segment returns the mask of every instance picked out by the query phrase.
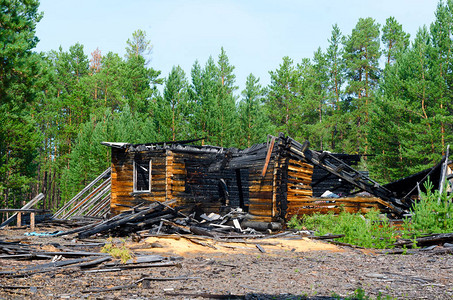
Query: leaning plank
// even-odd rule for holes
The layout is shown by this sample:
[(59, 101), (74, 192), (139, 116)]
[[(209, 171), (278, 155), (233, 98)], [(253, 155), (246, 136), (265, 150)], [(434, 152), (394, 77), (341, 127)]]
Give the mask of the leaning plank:
[(126, 211), (110, 219), (100, 222), (86, 225), (82, 227), (76, 228), (76, 229), (65, 232), (60, 233), (54, 236), (70, 235), (68, 234), (71, 234), (76, 233), (90, 229), (96, 226), (99, 226), (103, 224), (109, 224), (117, 220), (122, 218), (126, 215), (132, 214), (134, 208), (130, 211)]
[(258, 244), (255, 245), (260, 252), (265, 253), (266, 253), (266, 252), (263, 247)]
[(186, 226), (180, 225), (165, 219), (162, 219), (163, 224), (168, 225), (176, 229), (186, 233), (191, 233), (190, 228)]
[(62, 214), (62, 215), (58, 217), (62, 219), (67, 219), (78, 211), (83, 211), (83, 207), (84, 208), (86, 203), (90, 204), (91, 203), (90, 199), (94, 200), (95, 201), (97, 200), (108, 191), (110, 190), (111, 186), (111, 180), (110, 178), (108, 179), (102, 183), (89, 194), (84, 198), (76, 203), (74, 205), (68, 212)]
[[(29, 202), (22, 207), (21, 209), (29, 209), (39, 202), (41, 200), (44, 198), (44, 194), (41, 193), (39, 194)], [(14, 215), (13, 215), (1, 224), (0, 225), (0, 229), (5, 227), (5, 226), (9, 224), (16, 218), (17, 214), (16, 212)]]
[(82, 190), (69, 201), (58, 211), (54, 214), (53, 218), (59, 218), (63, 214), (65, 210), (69, 207), (75, 202), (86, 192), (92, 187), (100, 180), (106, 176), (111, 173), (111, 167), (105, 170), (105, 171), (89, 184)]

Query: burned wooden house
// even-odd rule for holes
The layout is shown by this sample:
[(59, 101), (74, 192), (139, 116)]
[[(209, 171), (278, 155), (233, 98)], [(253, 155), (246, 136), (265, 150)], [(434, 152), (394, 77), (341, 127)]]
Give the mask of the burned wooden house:
[[(309, 213), (346, 210), (352, 212), (365, 212), (373, 208), (396, 214), (402, 213), (405, 205), (394, 198), (392, 192), (350, 166), (359, 160), (359, 156), (337, 155), (326, 152), (318, 152), (308, 149), (308, 142), (300, 143), (282, 134), (278, 137), (269, 137), (267, 143), (258, 144), (243, 150), (210, 146), (191, 145), (191, 141), (139, 144), (115, 143), (103, 142), (104, 145), (111, 147), (112, 164), (111, 169), (111, 212), (116, 214), (127, 208), (143, 202), (147, 202), (175, 200), (175, 206), (208, 213), (230, 208), (239, 208), (248, 213), (252, 220), (266, 222), (288, 220), (292, 215)], [(361, 195), (357, 193), (365, 191), (366, 195)]]

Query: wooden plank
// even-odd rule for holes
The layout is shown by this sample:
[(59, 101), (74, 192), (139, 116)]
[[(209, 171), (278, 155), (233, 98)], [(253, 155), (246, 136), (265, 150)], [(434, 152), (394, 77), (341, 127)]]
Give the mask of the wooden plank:
[(294, 177), (294, 178), (299, 179), (307, 180), (307, 182), (311, 182), (312, 180), (312, 176), (308, 175), (301, 174), (300, 172), (292, 171), (288, 171), (288, 175)]
[(288, 199), (294, 196), (312, 196), (313, 192), (310, 190), (288, 190), (287, 193), (287, 197)]
[(311, 175), (313, 174), (313, 170), (312, 169), (308, 169), (306, 168), (293, 166), (289, 164), (288, 165), (288, 170), (294, 171), (302, 174)]
[(269, 163), (273, 149), (275, 141), (275, 137), (272, 137), (270, 144), (268, 147), (267, 153), (266, 156), (265, 163), (263, 167), (262, 174), (261, 172), (262, 177), (265, 177)]
[(249, 192), (272, 192), (274, 189), (275, 188), (271, 185), (267, 186), (249, 186)]
[(289, 183), (287, 184), (288, 188), (288, 191), (293, 190), (308, 190), (312, 191), (312, 187), (309, 185), (297, 184), (293, 184)]
[(297, 165), (295, 166), (305, 167), (313, 170), (314, 169), (314, 165), (307, 162), (304, 162), (300, 160), (290, 159), (288, 161), (289, 164)]

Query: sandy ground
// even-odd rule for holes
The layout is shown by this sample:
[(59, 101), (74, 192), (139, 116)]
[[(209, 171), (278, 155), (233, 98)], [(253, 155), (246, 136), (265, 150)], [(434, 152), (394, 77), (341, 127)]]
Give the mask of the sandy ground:
[[(132, 249), (139, 249), (143, 251), (148, 251), (155, 253), (178, 255), (186, 257), (197, 256), (201, 253), (206, 254), (218, 254), (222, 255), (245, 254), (251, 255), (265, 253), (270, 256), (275, 255), (281, 255), (286, 253), (295, 252), (321, 251), (340, 252), (345, 250), (334, 245), (313, 240), (307, 238), (287, 239), (280, 238), (258, 239), (250, 239), (239, 242), (216, 241), (212, 239), (202, 238), (194, 236), (172, 236), (163, 237), (150, 237), (139, 243), (128, 243), (128, 247)], [(257, 245), (262, 249), (260, 250)]]
[[(179, 263), (169, 267), (135, 269), (101, 273), (92, 273), (74, 268), (33, 275), (23, 278), (0, 277), (0, 299), (330, 299), (334, 295), (345, 297), (352, 295), (359, 288), (374, 300), (379, 294), (396, 299), (451, 299), (453, 295), (452, 255), (434, 255), (425, 251), (415, 255), (384, 255), (372, 250), (368, 251), (339, 247), (320, 241), (313, 241), (305, 238), (291, 239), (278, 238), (247, 240), (233, 243), (196, 237), (171, 237), (147, 238), (135, 243), (127, 237), (126, 246), (136, 254), (159, 254), (173, 259)], [(24, 243), (34, 244), (50, 251), (57, 250), (51, 243), (63, 245), (79, 242), (73, 238), (23, 237), (24, 230), (1, 230), (0, 240), (20, 240)], [(0, 271), (18, 269), (26, 265), (43, 263), (48, 261), (24, 261), (0, 259)], [(145, 277), (156, 279), (117, 290), (100, 292), (95, 290), (129, 285)], [(6, 286), (23, 287), (16, 290)], [(90, 248), (89, 251), (99, 251), (99, 248)]]

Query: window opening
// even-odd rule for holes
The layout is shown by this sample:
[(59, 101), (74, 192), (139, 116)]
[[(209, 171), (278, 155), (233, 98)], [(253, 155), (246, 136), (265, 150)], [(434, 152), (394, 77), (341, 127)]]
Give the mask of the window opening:
[(150, 192), (151, 190), (151, 160), (134, 159), (134, 164), (134, 192)]

